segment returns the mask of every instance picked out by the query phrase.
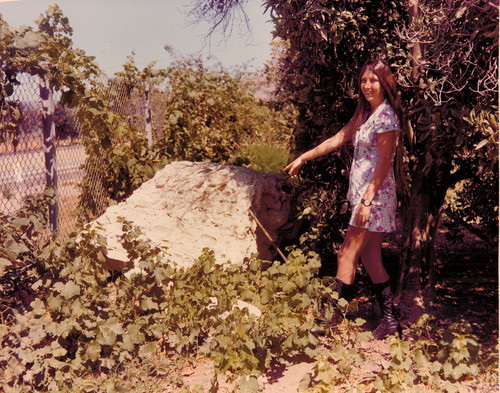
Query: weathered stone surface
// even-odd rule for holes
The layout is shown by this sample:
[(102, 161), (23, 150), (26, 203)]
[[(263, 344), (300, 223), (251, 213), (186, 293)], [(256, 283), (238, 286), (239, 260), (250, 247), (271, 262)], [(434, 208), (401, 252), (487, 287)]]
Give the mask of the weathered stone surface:
[(154, 246), (160, 245), (168, 247), (166, 253), (169, 260), (182, 267), (188, 267), (202, 254), (202, 250), (206, 247), (213, 250), (218, 263), (230, 262), (240, 264), (254, 253), (259, 253), (260, 258), (270, 260), (277, 254), (273, 244), (260, 229), (250, 214), (249, 209), (255, 214), (273, 240), (277, 242), (277, 230), (288, 222), (290, 203), (287, 195), (283, 190), (283, 180), (276, 176), (239, 167), (209, 163), (174, 162), (157, 173), (154, 178), (144, 184), (122, 203), (109, 207), (105, 213), (96, 220), (105, 230), (100, 232), (107, 238), (108, 246), (106, 252), (110, 268), (121, 270), (127, 261), (127, 256), (118, 240), (122, 233), (122, 226), (119, 222), (120, 217), (141, 228), (144, 237)]

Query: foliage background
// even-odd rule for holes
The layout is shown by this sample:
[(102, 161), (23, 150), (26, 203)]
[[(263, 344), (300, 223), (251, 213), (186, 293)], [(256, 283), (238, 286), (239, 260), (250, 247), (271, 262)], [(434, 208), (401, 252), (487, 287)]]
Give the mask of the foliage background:
[[(288, 264), (262, 262), (253, 257), (246, 266), (220, 268), (208, 249), (191, 269), (179, 270), (158, 261), (159, 252), (138, 239), (139, 231), (124, 220), (122, 241), (131, 261), (138, 261), (145, 274), (121, 275), (102, 268), (104, 239), (89, 230), (63, 241), (45, 236), (46, 211), (55, 196), (50, 188), (42, 198), (32, 198), (12, 217), (0, 216), (0, 264), (2, 291), (0, 313), (0, 381), (4, 392), (36, 391), (71, 392), (129, 391), (146, 386), (161, 389), (184, 389), (178, 371), (191, 356), (211, 358), (215, 365), (211, 391), (218, 391), (218, 374), (230, 377), (242, 392), (258, 392), (257, 376), (276, 364), (285, 364), (298, 352), (317, 359), (313, 373), (303, 380), (304, 391), (326, 391), (333, 383), (345, 391), (399, 391), (402, 385), (416, 392), (430, 386), (435, 391), (451, 392), (473, 387), (478, 378), (487, 388), (498, 385), (498, 346), (482, 342), (467, 323), (453, 324), (426, 316), (406, 329), (408, 336), (392, 341), (390, 365), (364, 377), (360, 386), (349, 385), (352, 370), (363, 362), (364, 354), (357, 350), (360, 341), (371, 338), (362, 320), (347, 317), (359, 304), (340, 299), (319, 273), (321, 255), (331, 255), (341, 240), (347, 211), (344, 199), (349, 152), (347, 148), (304, 168), (302, 183), (297, 185), (298, 205), (297, 216), (304, 224), (298, 244), (290, 246)], [(312, 146), (344, 124), (356, 99), (355, 75), (363, 62), (374, 55), (386, 56), (396, 66), (414, 136), (407, 155), (408, 173), (412, 183), (408, 201), (411, 232), (433, 239), (446, 195), (451, 212), (484, 230), (495, 228), (495, 220), (488, 220), (495, 199), (477, 191), (479, 175), (484, 187), (495, 187), (497, 136), (496, 87), (488, 76), (495, 73), (498, 37), (490, 31), (499, 24), (493, 3), (470, 1), (465, 9), (430, 1), (422, 4), (420, 15), (411, 14), (406, 3), (361, 1), (266, 1), (284, 43), (272, 73), (279, 88), (275, 101), (261, 102), (250, 95), (246, 75), (232, 75), (221, 69), (207, 70), (200, 59), (181, 59), (169, 70), (137, 69), (131, 56), (120, 76), (130, 85), (131, 102), (146, 89), (146, 84), (167, 82), (169, 99), (165, 101), (163, 135), (150, 147), (141, 124), (126, 118), (116, 110), (112, 87), (106, 95), (93, 77), (100, 74), (91, 57), (72, 47), (70, 25), (55, 4), (37, 22), (37, 28), (14, 29), (1, 20), (2, 113), (9, 114), (9, 123), (19, 121), (15, 107), (8, 105), (9, 90), (18, 73), (43, 74), (61, 95), (61, 104), (78, 109), (82, 140), (110, 201), (119, 202), (154, 174), (155, 170), (173, 159), (213, 160), (265, 169), (282, 167), (287, 154), (277, 155), (275, 147), (289, 149), (292, 130), (297, 153)], [(417, 239), (409, 239), (409, 257), (425, 257), (417, 269), (425, 284), (432, 272), (430, 248), (415, 249)], [(409, 56), (415, 45), (434, 40), (456, 44), (434, 52), (429, 44), (416, 69)], [(462, 47), (468, 47), (476, 64), (472, 69), (463, 57), (455, 59), (456, 68), (445, 68), (441, 54), (461, 55)], [(325, 348), (311, 330), (324, 317), (336, 321), (324, 332), (329, 345)], [(95, 212), (96, 200), (82, 198), (82, 225)], [(466, 82), (463, 88), (449, 91), (450, 78)], [(257, 317), (249, 308), (236, 306), (243, 299), (262, 313)], [(95, 185), (89, 178), (81, 185), (86, 196)], [(403, 22), (413, 15), (413, 25)], [(12, 124), (1, 132), (12, 132)]]

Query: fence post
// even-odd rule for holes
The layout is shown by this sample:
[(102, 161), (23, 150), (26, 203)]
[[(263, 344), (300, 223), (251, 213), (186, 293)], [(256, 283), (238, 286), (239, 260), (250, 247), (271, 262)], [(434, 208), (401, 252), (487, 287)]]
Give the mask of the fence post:
[(57, 194), (58, 196), (57, 183), (56, 156), (54, 112), (55, 108), (54, 104), (53, 93), (48, 81), (44, 78), (43, 74), (38, 74), (39, 83), (39, 87), (42, 111), (43, 136), (45, 151), (45, 164), (46, 184), (54, 187), (55, 193), (55, 201), (49, 205), (49, 226), (52, 233), (57, 232), (58, 208)]
[(145, 114), (146, 120), (145, 127), (147, 135), (148, 142), (148, 146), (151, 147), (153, 143), (152, 132), (152, 126), (151, 103), (151, 86), (149, 81), (148, 81), (146, 82), (145, 83)]

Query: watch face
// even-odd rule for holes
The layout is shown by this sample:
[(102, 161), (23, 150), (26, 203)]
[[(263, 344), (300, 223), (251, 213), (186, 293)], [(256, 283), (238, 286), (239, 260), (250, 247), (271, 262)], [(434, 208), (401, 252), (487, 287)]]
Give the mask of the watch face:
[(371, 205), (370, 201), (364, 200), (363, 199), (363, 204), (366, 206), (370, 206)]

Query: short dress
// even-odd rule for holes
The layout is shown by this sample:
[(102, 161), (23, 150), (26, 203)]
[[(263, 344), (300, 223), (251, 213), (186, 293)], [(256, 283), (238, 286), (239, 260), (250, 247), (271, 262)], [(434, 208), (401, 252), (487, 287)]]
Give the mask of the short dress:
[[(395, 130), (400, 130), (399, 120), (394, 110), (386, 99), (377, 108), (373, 114), (366, 113), (363, 118), (361, 124), (353, 137), (354, 151), (349, 180), (348, 198), (352, 207), (352, 213), (349, 225), (356, 226), (354, 223), (356, 210), (371, 180), (378, 159), (377, 134)], [(372, 232), (391, 232), (396, 230), (396, 208), (397, 204), (396, 187), (393, 166), (392, 164), (377, 193), (373, 199), (369, 218), (367, 224), (363, 227)], [(397, 143), (397, 137), (391, 161), (393, 164)]]

